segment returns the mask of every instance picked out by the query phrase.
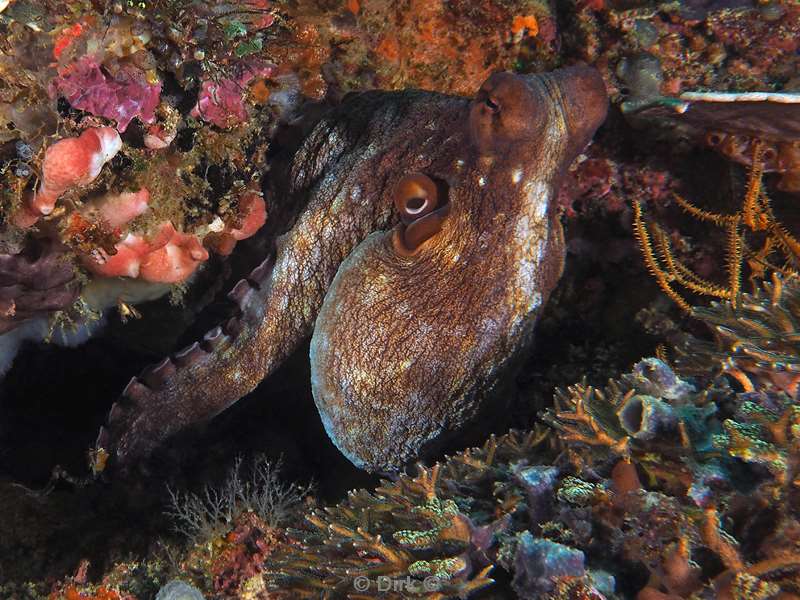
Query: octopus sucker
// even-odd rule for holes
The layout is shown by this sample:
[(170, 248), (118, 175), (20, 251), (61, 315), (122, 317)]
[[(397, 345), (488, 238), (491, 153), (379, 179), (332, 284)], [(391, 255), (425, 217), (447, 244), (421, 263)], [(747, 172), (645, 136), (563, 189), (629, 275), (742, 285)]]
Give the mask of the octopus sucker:
[(492, 407), (492, 395), (515, 355), (530, 343), (535, 320), (562, 272), (564, 253), (563, 237), (553, 201), (564, 172), (604, 120), (608, 104), (603, 80), (594, 69), (579, 66), (539, 75), (494, 74), (471, 99), (415, 90), (396, 92), (373, 91), (350, 95), (318, 121), (282, 172), (271, 178), (267, 196), (303, 208), (289, 229), (275, 240), (273, 254), (234, 287), (229, 296), (238, 308), (234, 316), (196, 343), (135, 378), (114, 406), (97, 443), (123, 471), (142, 461), (170, 436), (192, 425), (207, 421), (254, 389), (311, 335), (312, 391), (325, 428), (335, 445), (356, 465), (371, 471), (395, 470), (441, 446)]

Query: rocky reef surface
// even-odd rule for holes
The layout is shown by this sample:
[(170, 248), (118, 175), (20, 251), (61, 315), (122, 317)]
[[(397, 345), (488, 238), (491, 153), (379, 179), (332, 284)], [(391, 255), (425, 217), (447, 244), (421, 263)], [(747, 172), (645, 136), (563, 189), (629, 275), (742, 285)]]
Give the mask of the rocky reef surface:
[[(564, 0), (421, 1), (416, 0), (68, 1), (0, 0), (0, 446), (0, 599), (129, 600), (195, 598), (537, 598), (556, 600), (800, 599), (800, 328), (800, 221), (800, 5), (790, 0)], [(304, 209), (283, 183), (291, 155), (328, 111), (366, 90), (424, 90), (472, 99), (492, 73), (538, 74), (581, 63), (598, 69), (611, 102), (606, 121), (565, 172), (552, 203), (552, 219), (564, 226), (564, 272), (539, 317), (530, 348), (497, 381), (504, 409), (406, 469), (372, 475), (353, 466), (331, 442), (315, 408), (306, 341), (243, 400), (209, 422), (179, 428), (149, 459), (120, 470), (100, 429), (132, 375), (154, 387), (197, 353), (233, 338), (248, 297), (238, 279), (260, 292), (259, 266)], [(415, 177), (412, 198), (449, 190)], [(405, 157), (399, 171), (417, 171), (398, 141), (386, 157)], [(406, 233), (415, 219), (386, 219)], [(423, 229), (423, 243), (444, 226)], [(185, 423), (177, 413), (162, 424)], [(457, 326), (443, 315), (438, 327)]]

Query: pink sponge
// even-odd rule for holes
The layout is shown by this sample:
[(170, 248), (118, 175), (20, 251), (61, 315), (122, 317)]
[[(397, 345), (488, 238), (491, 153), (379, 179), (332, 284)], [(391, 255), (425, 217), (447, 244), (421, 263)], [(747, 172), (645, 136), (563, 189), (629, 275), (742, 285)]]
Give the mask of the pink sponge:
[(247, 239), (256, 233), (265, 223), (267, 214), (265, 201), (259, 192), (248, 190), (243, 193), (238, 202), (238, 214), (235, 224), (226, 224), (224, 229), (220, 233), (213, 234), (206, 239), (207, 244), (218, 254), (226, 256), (232, 253), (237, 241)]
[(136, 192), (124, 192), (117, 195), (109, 195), (105, 197), (99, 205), (97, 209), (102, 219), (106, 222), (113, 228), (119, 227), (129, 222), (147, 211), (150, 199), (150, 195), (147, 188), (143, 188)]
[(147, 281), (165, 283), (177, 283), (183, 281), (189, 277), (201, 263), (209, 258), (209, 254), (198, 239), (193, 235), (177, 232), (171, 223), (165, 223), (159, 233), (159, 238), (169, 236), (167, 243), (150, 252), (142, 258), (139, 277)]
[(264, 224), (266, 219), (266, 207), (264, 199), (259, 193), (251, 191), (247, 191), (239, 198), (239, 210), (241, 217), (240, 224), (228, 231), (237, 240), (243, 240), (248, 238), (255, 234)]
[(159, 283), (177, 283), (185, 280), (194, 272), (198, 265), (208, 259), (208, 253), (195, 236), (178, 232), (171, 223), (167, 222), (161, 225), (156, 235), (149, 239), (139, 235), (129, 234), (115, 246), (116, 254), (104, 258), (103, 262), (98, 262), (94, 257), (84, 256), (83, 263), (88, 269), (97, 275), (109, 277), (122, 276), (141, 279), (147, 281)]
[(30, 208), (41, 215), (49, 215), (53, 210), (57, 199), (71, 187), (91, 183), (99, 174), (103, 165), (115, 156), (122, 146), (122, 140), (115, 129), (108, 127), (86, 129), (78, 138), (66, 138), (58, 141), (47, 149), (42, 166), (42, 180), (40, 188), (30, 201)]
[[(185, 280), (193, 273), (199, 264), (208, 259), (208, 253), (196, 236), (178, 232), (170, 222), (163, 222), (153, 236), (130, 233), (114, 245), (115, 253), (110, 256), (100, 249), (82, 257), (83, 264), (94, 274), (105, 277), (130, 277), (158, 283), (177, 283)], [(147, 187), (135, 192), (128, 192), (104, 197), (93, 209), (107, 225), (116, 230), (148, 210), (150, 197)]]

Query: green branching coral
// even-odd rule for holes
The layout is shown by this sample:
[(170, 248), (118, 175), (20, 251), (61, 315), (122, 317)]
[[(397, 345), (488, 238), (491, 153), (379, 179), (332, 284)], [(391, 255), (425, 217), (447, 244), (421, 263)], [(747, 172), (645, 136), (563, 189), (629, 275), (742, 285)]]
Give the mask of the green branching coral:
[[(267, 579), (272, 590), (298, 597), (349, 598), (464, 598), (492, 584), (490, 569), (505, 568), (513, 577), (511, 586), (520, 598), (615, 598), (637, 593), (603, 571), (625, 561), (644, 564), (652, 576), (645, 593), (678, 598), (723, 598), (796, 593), (800, 523), (796, 508), (798, 473), (798, 408), (784, 392), (738, 393), (719, 378), (685, 379), (659, 359), (646, 359), (602, 390), (579, 384), (557, 394), (555, 408), (545, 412), (542, 418), (558, 432), (564, 452), (556, 458), (539, 443), (546, 437), (540, 432), (491, 438), (483, 448), (470, 450), (370, 491), (354, 491), (339, 505), (309, 513), (306, 528), (287, 532), (288, 540), (267, 562)], [(722, 563), (725, 571), (712, 581), (708, 565)], [(716, 555), (714, 564), (697, 557)]]
[(715, 344), (692, 339), (685, 348), (678, 348), (678, 368), (686, 374), (702, 374), (714, 369), (735, 379), (745, 391), (766, 390), (783, 391), (792, 396), (796, 395), (800, 381), (800, 278), (793, 276), (783, 278), (774, 274), (771, 282), (764, 282), (751, 294), (743, 294), (740, 308), (735, 308), (728, 302), (716, 302), (707, 307), (693, 309), (693, 315), (707, 324), (715, 335)]
[(621, 407), (631, 394), (623, 393), (617, 382), (611, 381), (604, 391), (582, 383), (570, 386), (567, 391), (557, 390), (554, 400), (555, 409), (546, 411), (543, 416), (543, 420), (559, 431), (564, 441), (577, 443), (598, 448), (604, 448), (617, 455), (626, 456), (629, 452), (629, 438), (622, 426), (617, 415)]
[(499, 438), (492, 437), (482, 448), (469, 450), (430, 468), (419, 467), (417, 476), (402, 476), (395, 482), (386, 481), (372, 493), (364, 490), (352, 491), (340, 505), (315, 511), (307, 516), (308, 528), (288, 532), (292, 542), (269, 563), (271, 586), (282, 591), (291, 591), (294, 597), (319, 597), (323, 589), (325, 598), (361, 598), (374, 597), (399, 598), (422, 597), (431, 598), (464, 597), (493, 583), (490, 577), (497, 538), (510, 528), (512, 519), (519, 508), (524, 513), (524, 492), (515, 484), (512, 465), (530, 460), (545, 436), (539, 430), (523, 434), (514, 432)]
[[(609, 547), (621, 549), (625, 559), (642, 562), (651, 573), (651, 581), (638, 597), (701, 598), (796, 598), (800, 590), (800, 406), (796, 401), (800, 369), (800, 282), (776, 277), (753, 294), (743, 294), (740, 308), (720, 303), (692, 311), (714, 331), (717, 343), (705, 343), (692, 338), (680, 349), (681, 356), (676, 370), (658, 359), (646, 359), (601, 391), (581, 384), (557, 394), (555, 408), (545, 412), (542, 418), (558, 431), (574, 474), (561, 478), (556, 495), (561, 510), (545, 529), (588, 554), (593, 544), (607, 535)], [(694, 561), (709, 551), (724, 565), (724, 571), (704, 586), (702, 579), (707, 567)], [(576, 523), (589, 524), (583, 534)]]
[[(490, 438), (483, 447), (467, 450), (429, 467), (420, 466), (416, 475), (402, 475), (371, 490), (354, 490), (336, 506), (311, 510), (300, 527), (251, 519), (217, 532), (221, 560), (197, 562), (195, 585), (240, 598), (251, 587), (272, 598), (366, 599), (371, 598), (478, 598), (500, 589), (499, 580), (523, 600), (607, 600), (668, 598), (672, 600), (790, 600), (800, 597), (800, 406), (785, 388), (774, 384), (782, 366), (798, 359), (792, 344), (797, 330), (764, 329), (756, 344), (774, 338), (782, 342), (783, 359), (747, 372), (753, 390), (744, 391), (722, 373), (698, 372), (694, 378), (658, 359), (645, 359), (601, 390), (582, 384), (557, 393), (555, 407), (542, 414), (556, 436), (543, 429)], [(794, 298), (793, 283), (780, 282), (785, 292), (764, 303), (759, 323), (779, 323)], [(708, 346), (692, 341), (682, 350), (696, 365), (707, 359)], [(636, 570), (646, 571), (647, 578), (629, 577)], [(744, 297), (743, 310), (752, 310), (750, 297)]]
[(771, 405), (766, 407), (753, 401), (744, 401), (737, 411), (736, 419), (727, 419), (723, 422), (724, 432), (714, 436), (714, 445), (731, 455), (748, 463), (764, 466), (773, 478), (776, 486), (776, 495), (780, 495), (779, 489), (789, 484), (799, 484), (792, 480), (798, 476), (796, 459), (800, 453), (800, 405), (793, 403), (789, 397), (783, 394), (772, 399)]

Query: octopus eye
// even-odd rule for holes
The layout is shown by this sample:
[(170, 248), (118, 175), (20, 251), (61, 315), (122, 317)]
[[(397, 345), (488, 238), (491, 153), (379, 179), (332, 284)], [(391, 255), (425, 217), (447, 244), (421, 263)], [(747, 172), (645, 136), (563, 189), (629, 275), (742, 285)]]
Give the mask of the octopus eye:
[(432, 179), (421, 173), (414, 173), (403, 178), (399, 183), (395, 191), (395, 206), (403, 223), (408, 225), (436, 209), (438, 205), (438, 191), (435, 183)]
[(500, 109), (500, 105), (491, 98), (489, 97), (488, 97), (484, 100), (484, 104), (494, 113), (499, 113)]
[(476, 102), (493, 115), (499, 114), (501, 108), (501, 104), (496, 96), (485, 89), (480, 89), (476, 96)]
[(401, 179), (395, 190), (394, 203), (400, 217), (402, 224), (395, 232), (393, 239), (394, 245), (399, 254), (408, 256), (414, 254), (419, 246), (440, 231), (445, 218), (449, 210), (449, 205), (443, 202), (439, 191), (439, 187), (433, 179), (421, 173), (413, 173)]
[(768, 147), (763, 150), (762, 156), (762, 160), (769, 163), (773, 161), (777, 158), (778, 154), (777, 150), (773, 147)]

